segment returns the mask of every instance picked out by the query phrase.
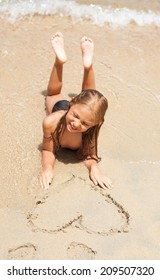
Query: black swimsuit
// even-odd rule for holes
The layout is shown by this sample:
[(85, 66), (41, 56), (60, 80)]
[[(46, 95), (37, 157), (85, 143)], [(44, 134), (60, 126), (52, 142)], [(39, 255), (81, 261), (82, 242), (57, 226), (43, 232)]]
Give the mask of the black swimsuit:
[(69, 107), (69, 101), (65, 100), (61, 100), (57, 102), (56, 102), (54, 106), (53, 105), (52, 113), (60, 110), (66, 110), (67, 111)]

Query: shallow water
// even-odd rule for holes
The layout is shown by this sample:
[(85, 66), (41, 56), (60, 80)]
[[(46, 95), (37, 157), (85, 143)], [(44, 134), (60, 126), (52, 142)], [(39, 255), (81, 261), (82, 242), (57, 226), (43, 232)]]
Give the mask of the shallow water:
[(133, 22), (141, 26), (153, 24), (160, 27), (160, 0), (154, 1), (128, 1), (124, 0), (120, 1), (97, 0), (99, 1), (80, 1), (51, 0), (32, 0), (28, 1), (24, 0), (0, 0), (0, 18), (7, 18), (12, 24), (18, 19), (22, 18), (25, 16), (32, 16), (36, 14), (39, 14), (44, 16), (49, 15), (57, 15), (61, 17), (69, 17), (75, 22), (77, 21), (88, 20), (92, 22), (97, 25), (101, 25), (108, 24), (114, 26), (114, 27), (125, 26)]

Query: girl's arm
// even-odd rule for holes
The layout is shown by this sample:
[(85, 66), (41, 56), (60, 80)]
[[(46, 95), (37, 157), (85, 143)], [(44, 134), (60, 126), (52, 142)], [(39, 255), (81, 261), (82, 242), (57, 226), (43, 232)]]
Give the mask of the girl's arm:
[(107, 189), (111, 189), (112, 188), (112, 184), (111, 180), (104, 175), (100, 170), (97, 160), (98, 160), (97, 154), (96, 143), (95, 138), (93, 138), (93, 140), (91, 144), (90, 150), (90, 154), (92, 154), (92, 158), (90, 157), (86, 158), (86, 160), (84, 162), (85, 166), (88, 168), (89, 172), (90, 179), (92, 180), (95, 185), (98, 185), (104, 189), (109, 188)]
[(112, 183), (110, 179), (108, 178), (100, 171), (97, 161), (93, 159), (86, 159), (84, 162), (85, 166), (88, 168), (89, 172), (90, 179), (92, 180), (95, 185), (98, 185), (104, 189), (111, 189), (112, 187)]
[(49, 188), (49, 184), (50, 185), (53, 178), (53, 169), (55, 160), (54, 149), (54, 145), (52, 135), (52, 128), (50, 120), (50, 118), (49, 116), (45, 118), (43, 122), (43, 136), (42, 155), (42, 171), (40, 177), (40, 184), (42, 188), (47, 189)]

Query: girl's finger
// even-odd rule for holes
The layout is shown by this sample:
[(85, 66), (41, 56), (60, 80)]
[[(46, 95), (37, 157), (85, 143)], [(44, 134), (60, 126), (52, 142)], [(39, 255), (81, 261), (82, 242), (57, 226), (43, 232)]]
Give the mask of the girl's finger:
[(95, 178), (91, 178), (95, 186), (99, 185), (98, 184), (97, 180)]

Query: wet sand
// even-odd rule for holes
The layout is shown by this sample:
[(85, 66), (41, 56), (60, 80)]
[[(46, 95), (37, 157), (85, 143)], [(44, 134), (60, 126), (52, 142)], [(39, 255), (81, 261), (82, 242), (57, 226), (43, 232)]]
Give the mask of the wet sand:
[[(160, 206), (159, 202), (160, 134), (160, 81), (159, 77), (160, 67), (160, 29), (153, 26), (147, 27), (139, 27), (131, 25), (123, 29), (113, 29), (109, 27), (100, 27), (93, 25), (89, 22), (83, 22), (74, 24), (68, 19), (35, 16), (31, 19), (26, 19), (18, 22), (13, 25), (1, 20), (0, 28), (1, 34), (1, 73), (0, 77), (1, 85), (1, 99), (0, 106), (1, 128), (0, 148), (1, 152), (0, 187), (0, 223), (1, 227), (0, 244), (0, 259), (160, 259)], [(66, 50), (68, 57), (64, 70), (64, 77), (63, 95), (67, 98), (69, 93), (79, 93), (81, 86), (81, 78), (83, 73), (79, 40), (84, 35), (92, 37), (95, 42), (94, 65), (97, 89), (108, 98), (109, 106), (105, 121), (100, 133), (98, 149), (102, 158), (100, 165), (105, 174), (113, 181), (114, 189), (105, 191), (93, 185), (88, 177), (88, 173), (84, 165), (75, 161), (74, 153), (64, 151), (60, 154), (55, 166), (55, 175), (50, 189), (46, 191), (40, 189), (38, 178), (41, 167), (42, 120), (45, 116), (44, 102), (48, 80), (54, 59), (54, 55), (50, 43), (50, 36), (58, 30), (64, 34)]]

